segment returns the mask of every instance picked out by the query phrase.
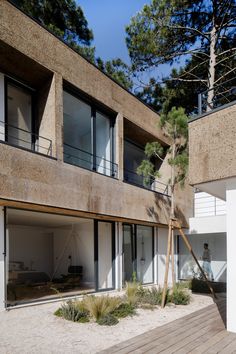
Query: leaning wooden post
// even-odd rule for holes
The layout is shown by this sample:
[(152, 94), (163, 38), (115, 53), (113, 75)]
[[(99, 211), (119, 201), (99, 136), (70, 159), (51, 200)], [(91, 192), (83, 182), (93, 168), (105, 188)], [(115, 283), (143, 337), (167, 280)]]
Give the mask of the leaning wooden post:
[(161, 308), (164, 308), (165, 304), (167, 290), (168, 282), (169, 265), (170, 257), (171, 243), (172, 225), (172, 220), (170, 220), (169, 224), (168, 237), (167, 246), (166, 263), (165, 270), (164, 283), (163, 288), (162, 299)]
[(175, 268), (174, 250), (174, 229), (172, 226), (171, 239), (171, 257), (172, 273), (172, 286), (174, 287), (176, 283)]
[(187, 247), (195, 261), (202, 275), (205, 280), (210, 291), (215, 299), (217, 298), (217, 297), (205, 274), (205, 273), (199, 263), (196, 257), (188, 240), (181, 227), (178, 223), (175, 223), (174, 226), (175, 227), (177, 228), (185, 243)]

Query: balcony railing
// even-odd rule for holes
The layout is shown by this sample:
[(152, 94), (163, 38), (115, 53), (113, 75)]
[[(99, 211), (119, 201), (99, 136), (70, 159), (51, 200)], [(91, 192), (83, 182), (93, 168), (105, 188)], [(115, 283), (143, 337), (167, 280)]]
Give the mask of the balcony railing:
[(115, 178), (119, 177), (118, 176), (118, 166), (117, 164), (102, 157), (100, 157), (88, 152), (73, 146), (66, 143), (64, 143), (64, 162), (80, 167), (93, 171), (97, 172), (101, 174)]
[(225, 201), (224, 201), (209, 194), (204, 192), (195, 192), (194, 197), (194, 217), (203, 217), (212, 216), (225, 215), (226, 213), (226, 206)]
[(169, 185), (165, 184), (150, 177), (148, 178), (141, 175), (142, 176), (139, 175), (135, 172), (131, 170), (124, 169), (124, 181), (133, 185), (140, 187), (159, 193), (169, 196), (170, 192)]
[[(218, 108), (222, 106), (230, 103), (236, 100), (236, 78), (233, 76), (232, 78), (220, 84), (215, 86), (213, 89), (207, 90), (203, 92), (198, 95), (198, 114), (200, 115)], [(212, 98), (208, 99), (209, 95), (211, 95), (212, 92)]]
[(52, 142), (51, 140), (34, 133), (7, 123), (3, 121), (0, 121), (0, 141), (5, 142), (10, 145), (23, 148), (32, 151), (43, 154), (43, 155), (52, 156)]

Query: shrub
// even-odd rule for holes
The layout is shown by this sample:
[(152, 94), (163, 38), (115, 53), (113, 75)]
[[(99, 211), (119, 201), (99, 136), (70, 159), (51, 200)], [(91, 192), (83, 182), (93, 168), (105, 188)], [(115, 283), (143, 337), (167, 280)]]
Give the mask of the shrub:
[(112, 312), (112, 316), (113, 315), (118, 318), (124, 318), (128, 316), (132, 316), (136, 314), (135, 308), (132, 304), (128, 303), (122, 303)]
[(118, 320), (115, 316), (110, 313), (109, 313), (104, 316), (98, 319), (97, 322), (100, 325), (108, 326), (112, 326), (118, 324), (119, 321)]
[(172, 293), (169, 293), (167, 297), (168, 298), (169, 302), (173, 303), (176, 305), (185, 305), (189, 304), (190, 300), (190, 296), (186, 290), (181, 288), (182, 287), (175, 286), (172, 291)]
[(79, 306), (78, 302), (72, 301), (68, 301), (59, 308), (55, 313), (55, 315), (62, 317), (67, 320), (75, 322), (89, 322), (89, 315), (88, 311), (85, 310), (80, 308), (80, 304)]
[[(201, 293), (210, 293), (210, 291), (207, 284), (205, 280), (201, 280), (194, 278), (193, 278), (190, 283), (190, 290), (191, 288), (192, 292)], [(225, 292), (226, 292), (226, 284), (221, 282), (211, 282), (211, 285), (213, 289), (216, 293)]]
[(121, 299), (117, 297), (101, 296), (96, 296), (98, 297), (92, 296), (87, 296), (83, 301), (85, 307), (87, 311), (89, 311), (90, 315), (97, 321), (101, 318), (105, 317), (108, 314), (112, 312), (120, 305), (121, 301)]
[(161, 304), (162, 294), (162, 290), (159, 286), (159, 288), (153, 287), (150, 289), (145, 289), (142, 287), (140, 287), (137, 293), (138, 295), (139, 302), (142, 304), (147, 304), (153, 306), (159, 305)]
[(125, 286), (126, 294), (125, 292), (126, 301), (131, 305), (136, 306), (138, 302), (138, 294), (139, 284), (136, 282), (126, 282), (126, 288)]

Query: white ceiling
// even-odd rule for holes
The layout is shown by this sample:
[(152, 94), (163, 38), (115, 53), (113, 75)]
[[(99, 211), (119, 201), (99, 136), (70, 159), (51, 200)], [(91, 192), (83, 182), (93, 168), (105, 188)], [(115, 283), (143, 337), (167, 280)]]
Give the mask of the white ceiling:
[(13, 225), (17, 225), (45, 227), (49, 228), (50, 227), (59, 227), (66, 226), (74, 224), (89, 223), (94, 222), (90, 219), (74, 217), (60, 215), (37, 212), (21, 210), (17, 209), (9, 209), (8, 207), (7, 214), (7, 223)]

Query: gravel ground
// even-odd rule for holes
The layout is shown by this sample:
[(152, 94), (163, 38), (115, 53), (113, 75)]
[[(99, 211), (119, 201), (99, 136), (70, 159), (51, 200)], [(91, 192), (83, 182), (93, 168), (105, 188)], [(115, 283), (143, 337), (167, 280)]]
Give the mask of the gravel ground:
[(139, 309), (137, 315), (131, 318), (121, 319), (118, 325), (110, 327), (99, 326), (95, 323), (81, 324), (64, 320), (53, 315), (53, 312), (59, 307), (60, 303), (52, 303), (16, 309), (8, 311), (0, 312), (0, 354), (7, 354), (24, 353), (31, 354), (37, 353), (48, 354), (64, 354), (81, 353), (85, 354), (95, 353), (123, 341), (135, 336), (184, 316), (190, 313), (205, 307), (213, 303), (212, 298), (206, 295), (197, 295), (193, 294), (191, 303), (186, 306), (169, 306), (164, 309), (147, 310)]

